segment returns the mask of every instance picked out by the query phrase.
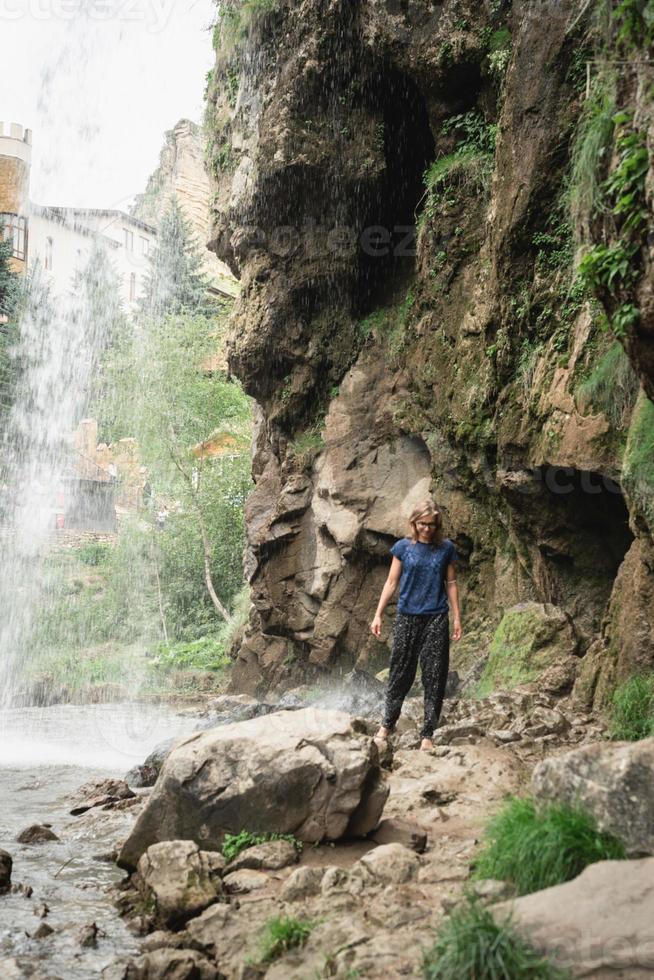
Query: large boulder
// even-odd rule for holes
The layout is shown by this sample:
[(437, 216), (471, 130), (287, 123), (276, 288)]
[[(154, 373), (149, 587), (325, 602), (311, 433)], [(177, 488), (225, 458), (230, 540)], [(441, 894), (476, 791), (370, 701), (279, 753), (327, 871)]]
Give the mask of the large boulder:
[(478, 697), (485, 696), (498, 689), (512, 688), (518, 685), (536, 680), (547, 671), (551, 677), (554, 669), (570, 673), (569, 682), (574, 681), (575, 663), (572, 659), (578, 651), (578, 641), (569, 616), (559, 607), (548, 603), (524, 602), (507, 609), (492, 639), (488, 658), (477, 688)]
[(192, 840), (174, 840), (151, 845), (140, 859), (135, 883), (145, 903), (160, 924), (171, 927), (176, 927), (201, 912), (219, 899), (222, 894), (221, 874), (224, 867), (222, 854), (200, 850)]
[(11, 855), (4, 850), (0, 849), (0, 894), (3, 894), (10, 890), (11, 883), (11, 878), (13, 861)]
[(631, 855), (654, 854), (654, 737), (632, 743), (593, 743), (559, 756), (550, 757), (537, 765), (532, 773), (532, 787), (536, 798), (580, 807), (592, 814), (601, 830), (611, 832), (623, 841)]
[(572, 881), (491, 906), (491, 912), (499, 924), (511, 913), (516, 929), (531, 944), (554, 960), (557, 965), (571, 970), (574, 976), (605, 980), (622, 977), (631, 980), (651, 977), (654, 966), (654, 857), (631, 861), (603, 861), (590, 865)]
[(343, 712), (308, 708), (297, 711), (281, 712), (197, 733), (177, 744), (168, 756), (151, 797), (120, 852), (118, 864), (132, 871), (145, 851), (156, 842), (178, 839), (193, 840), (207, 850), (218, 850), (226, 834), (242, 831), (292, 833), (299, 839), (308, 842), (364, 835), (377, 826), (388, 792), (379, 767), (376, 745), (364, 734), (364, 725)]

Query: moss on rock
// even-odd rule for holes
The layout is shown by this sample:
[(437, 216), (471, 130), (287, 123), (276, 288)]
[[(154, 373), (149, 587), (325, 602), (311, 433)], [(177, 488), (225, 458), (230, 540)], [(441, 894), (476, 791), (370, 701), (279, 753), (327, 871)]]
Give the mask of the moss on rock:
[(477, 697), (485, 697), (497, 688), (510, 688), (536, 680), (545, 669), (575, 653), (576, 643), (570, 623), (564, 613), (556, 606), (531, 602), (519, 604), (506, 611), (492, 639), (488, 660), (476, 691)]

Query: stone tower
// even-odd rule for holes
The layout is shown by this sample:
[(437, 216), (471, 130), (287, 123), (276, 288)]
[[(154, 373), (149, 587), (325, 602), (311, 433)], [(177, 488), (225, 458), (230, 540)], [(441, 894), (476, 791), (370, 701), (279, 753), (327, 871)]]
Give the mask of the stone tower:
[(12, 264), (15, 271), (21, 273), (25, 271), (27, 262), (29, 191), (31, 156), (31, 131), (15, 123), (7, 125), (0, 121), (0, 221), (3, 225), (5, 237), (12, 237), (14, 246)]

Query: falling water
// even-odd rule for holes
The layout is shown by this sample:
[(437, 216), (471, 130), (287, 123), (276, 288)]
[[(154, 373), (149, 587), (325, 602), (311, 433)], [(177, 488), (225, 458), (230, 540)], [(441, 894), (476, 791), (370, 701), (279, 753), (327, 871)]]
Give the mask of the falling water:
[(21, 691), (22, 670), (29, 653), (34, 619), (46, 582), (45, 559), (55, 533), (57, 504), (64, 486), (75, 487), (76, 462), (71, 439), (87, 408), (90, 389), (116, 301), (111, 276), (106, 274), (108, 261), (101, 245), (95, 242), (67, 297), (53, 297), (45, 272), (38, 260), (32, 267), (26, 289), (17, 344), (13, 354), (18, 382), (3, 439), (1, 473), (3, 497), (3, 557), (0, 566), (0, 704), (4, 709), (15, 702)]

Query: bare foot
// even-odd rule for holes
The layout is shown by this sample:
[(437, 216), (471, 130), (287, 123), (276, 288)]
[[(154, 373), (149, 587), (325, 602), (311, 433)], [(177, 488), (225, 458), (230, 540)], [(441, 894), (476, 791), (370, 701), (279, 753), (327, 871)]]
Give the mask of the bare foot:
[(378, 731), (373, 738), (373, 741), (378, 744), (383, 742), (387, 740), (389, 734), (389, 730), (384, 726), (380, 726)]
[(421, 742), (420, 749), (422, 751), (429, 751), (434, 748), (432, 738), (423, 738)]

